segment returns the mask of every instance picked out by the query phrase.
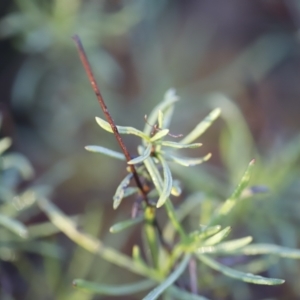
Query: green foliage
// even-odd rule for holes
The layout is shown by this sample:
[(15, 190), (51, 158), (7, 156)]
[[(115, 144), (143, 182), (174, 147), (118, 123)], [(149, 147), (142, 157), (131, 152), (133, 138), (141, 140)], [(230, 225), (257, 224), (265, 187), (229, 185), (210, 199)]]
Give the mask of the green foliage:
[[(253, 241), (251, 236), (227, 241), (223, 241), (230, 233), (232, 227), (222, 227), (218, 225), (233, 212), (236, 205), (241, 201), (246, 201), (251, 197), (245, 196), (254, 167), (254, 160), (252, 160), (233, 192), (224, 203), (215, 208), (204, 225), (189, 230), (183, 226), (182, 219), (199, 205), (203, 200), (203, 195), (197, 194), (185, 200), (180, 208), (176, 210), (171, 200), (172, 191), (176, 186), (170, 167), (173, 162), (182, 165), (182, 160), (200, 163), (208, 159), (208, 154), (199, 159), (185, 159), (173, 154), (174, 150), (186, 148), (198, 148), (202, 144), (190, 144), (202, 134), (220, 114), (220, 110), (216, 109), (189, 134), (178, 143), (164, 140), (168, 135), (170, 131), (167, 127), (170, 121), (173, 110), (173, 104), (179, 100), (174, 90), (169, 90), (166, 94), (164, 99), (153, 111), (147, 120), (146, 126), (143, 132), (135, 128), (119, 126), (120, 134), (131, 134), (141, 138), (141, 143), (138, 147), (138, 155), (127, 163), (136, 165), (138, 174), (149, 191), (147, 195), (149, 203), (139, 203), (142, 213), (130, 220), (123, 221), (112, 226), (110, 232), (116, 232), (144, 223), (146, 237), (144, 247), (145, 254), (150, 248), (150, 257), (143, 258), (139, 247), (134, 245), (132, 258), (127, 256), (107, 246), (76, 228), (76, 224), (45, 198), (39, 200), (40, 207), (49, 217), (55, 226), (77, 243), (87, 250), (100, 256), (110, 262), (149, 279), (145, 281), (121, 286), (117, 290), (113, 287), (89, 282), (80, 279), (74, 280), (74, 285), (92, 293), (115, 295), (120, 292), (133, 293), (150, 288), (155, 282), (158, 286), (148, 293), (144, 299), (157, 299), (161, 294), (168, 295), (173, 295), (182, 274), (189, 268), (190, 276), (197, 276), (188, 266), (191, 259), (197, 259), (200, 263), (235, 279), (250, 283), (268, 285), (275, 285), (282, 284), (285, 280), (273, 278), (268, 278), (234, 269), (218, 261), (218, 257), (237, 255), (271, 254), (291, 258), (300, 258), (300, 251), (267, 244), (256, 244), (248, 245)], [(114, 197), (113, 208), (119, 208), (123, 198), (134, 193), (138, 196), (140, 191), (130, 185), (133, 177), (130, 172), (120, 184)], [(161, 208), (165, 209), (169, 219), (163, 232), (157, 229), (156, 216)], [(120, 159), (122, 154), (117, 154), (113, 151), (99, 146), (87, 146), (88, 150)], [(109, 124), (98, 117), (96, 122), (108, 132), (113, 132)], [(185, 291), (180, 291), (186, 299), (202, 298)], [(185, 166), (194, 165), (185, 163)], [(181, 194), (175, 193), (176, 197)]]

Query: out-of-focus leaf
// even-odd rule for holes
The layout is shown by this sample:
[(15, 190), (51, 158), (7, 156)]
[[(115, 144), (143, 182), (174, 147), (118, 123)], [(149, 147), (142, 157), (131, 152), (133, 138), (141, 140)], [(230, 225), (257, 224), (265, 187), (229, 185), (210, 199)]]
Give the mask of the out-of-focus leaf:
[(163, 171), (164, 180), (163, 184), (163, 188), (162, 193), (161, 193), (156, 206), (158, 207), (158, 208), (162, 206), (169, 197), (171, 193), (172, 187), (172, 175), (170, 169), (168, 165), (164, 159), (160, 154), (158, 157), (162, 165)]
[(90, 145), (85, 147), (86, 150), (92, 152), (104, 154), (108, 156), (122, 160), (125, 160), (125, 158), (124, 154), (121, 153), (110, 149), (105, 148), (105, 147), (93, 145)]
[(4, 152), (11, 146), (12, 142), (12, 140), (10, 138), (6, 137), (4, 139), (3, 137), (0, 141), (0, 155)]
[(198, 254), (197, 257), (199, 259), (204, 263), (213, 269), (218, 271), (230, 277), (246, 282), (255, 284), (268, 285), (278, 285), (284, 283), (285, 281), (281, 279), (271, 278), (266, 278), (259, 275), (255, 275), (250, 273), (244, 273), (230, 268), (226, 266), (221, 264), (205, 255), (201, 254), (202, 255)]
[[(121, 134), (130, 134), (138, 136), (144, 139), (149, 142), (151, 138), (141, 131), (135, 128), (131, 127), (121, 126), (117, 126), (118, 132)], [(96, 117), (96, 121), (99, 125), (101, 127), (105, 130), (109, 132), (113, 133), (113, 131), (109, 123), (102, 119), (98, 117)]]
[(128, 160), (128, 164), (137, 164), (142, 162), (147, 158), (150, 156), (152, 148), (152, 146), (153, 145), (149, 144), (148, 145), (144, 151), (141, 155), (129, 161)]
[(3, 159), (3, 167), (4, 169), (15, 168), (18, 170), (24, 179), (30, 179), (33, 177), (34, 173), (34, 171), (29, 161), (23, 156), (18, 154), (12, 153), (9, 154), (4, 156)]
[(216, 225), (216, 226), (207, 227), (201, 230), (198, 230), (192, 233), (193, 236), (197, 236), (198, 241), (199, 240), (202, 240), (208, 238), (208, 237), (217, 233), (221, 230), (221, 226), (220, 225)]
[(178, 197), (181, 195), (182, 191), (180, 184), (181, 183), (177, 180), (173, 180), (173, 182), (171, 192), (172, 195)]
[(154, 286), (155, 284), (156, 283), (151, 280), (143, 280), (132, 284), (120, 285), (105, 285), (92, 282), (80, 279), (75, 279), (73, 282), (73, 286), (80, 289), (90, 293), (97, 294), (115, 296), (121, 296), (133, 294), (146, 290)]
[(177, 287), (178, 286), (172, 285), (174, 286), (169, 287), (168, 291), (171, 295), (177, 299), (182, 300), (210, 300), (207, 298), (199, 295), (193, 294), (192, 294), (184, 290)]
[(185, 255), (181, 262), (180, 262), (175, 270), (158, 286), (153, 290), (145, 297), (144, 296), (143, 300), (152, 300), (156, 299), (169, 287), (177, 280), (184, 271), (186, 268), (190, 258), (190, 255)]
[(133, 194), (138, 192), (140, 190), (136, 187), (127, 187), (124, 192), (123, 198), (129, 197), (129, 196), (133, 195)]
[(201, 254), (202, 253), (227, 253), (231, 251), (235, 251), (237, 249), (244, 247), (253, 241), (252, 237), (250, 236), (239, 239), (233, 240), (226, 242), (221, 243), (215, 246), (204, 246), (197, 249), (197, 253)]
[(125, 190), (129, 184), (131, 179), (133, 175), (134, 174), (130, 173), (126, 175), (126, 176), (121, 182), (117, 188), (114, 196), (113, 197), (113, 208), (116, 209), (117, 209), (121, 202), (124, 196), (125, 192)]
[(160, 109), (158, 112), (158, 126), (161, 130), (163, 127), (163, 122), (164, 116), (162, 111)]
[(27, 238), (28, 234), (27, 228), (20, 222), (14, 219), (2, 214), (0, 214), (0, 225), (4, 226), (4, 227), (18, 235), (23, 238)]
[(218, 117), (219, 116), (221, 112), (220, 108), (216, 108), (202, 121), (185, 137), (179, 142), (182, 144), (187, 144), (192, 142), (204, 133)]
[(139, 217), (120, 222), (110, 227), (110, 232), (112, 233), (116, 233), (124, 230), (130, 227), (142, 222), (144, 219), (144, 217), (142, 216)]
[(237, 203), (243, 191), (247, 186), (249, 183), (250, 179), (250, 175), (255, 162), (253, 159), (249, 164), (240, 182), (237, 186), (233, 193), (222, 205), (217, 212), (217, 214), (212, 218), (211, 223), (217, 222), (223, 216), (228, 215)]
[(206, 161), (211, 157), (211, 153), (209, 153), (205, 156), (201, 158), (184, 158), (175, 156), (168, 153), (167, 157), (172, 161), (183, 166), (189, 167), (190, 166), (194, 166), (202, 163)]
[(203, 244), (206, 246), (212, 246), (219, 243), (222, 240), (229, 235), (229, 234), (231, 230), (231, 226), (230, 228), (229, 226), (225, 228), (211, 237), (205, 240)]
[(276, 255), (280, 257), (295, 259), (300, 259), (300, 250), (296, 249), (286, 248), (288, 247), (283, 247), (271, 244), (252, 244), (237, 250), (233, 250), (232, 253), (228, 250), (228, 254), (236, 254), (253, 255), (272, 254)]
[(153, 142), (154, 142), (164, 137), (169, 133), (169, 129), (163, 129), (159, 131), (152, 137), (151, 137), (150, 141)]
[(181, 144), (176, 142), (166, 141), (162, 141), (160, 144), (161, 146), (175, 148), (179, 149), (192, 148), (190, 149), (195, 148), (197, 148), (203, 145), (201, 143), (185, 144)]

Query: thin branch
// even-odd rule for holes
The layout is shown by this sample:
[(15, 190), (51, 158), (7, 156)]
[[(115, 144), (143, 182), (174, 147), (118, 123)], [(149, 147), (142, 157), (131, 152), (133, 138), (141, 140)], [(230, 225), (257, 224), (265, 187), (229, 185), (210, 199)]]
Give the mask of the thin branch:
[[(93, 74), (92, 69), (87, 57), (83, 46), (79, 37), (76, 35), (72, 37), (76, 44), (80, 58), (89, 80), (92, 87), (99, 103), (104, 114), (111, 127), (119, 145), (126, 158), (127, 162), (132, 159), (129, 152), (126, 147), (118, 131), (117, 127), (110, 114), (103, 98), (101, 94), (95, 78)], [(133, 175), (137, 185), (143, 197), (143, 200), (146, 202), (147, 206), (150, 206), (150, 203), (146, 193), (141, 182), (134, 165), (128, 165)]]

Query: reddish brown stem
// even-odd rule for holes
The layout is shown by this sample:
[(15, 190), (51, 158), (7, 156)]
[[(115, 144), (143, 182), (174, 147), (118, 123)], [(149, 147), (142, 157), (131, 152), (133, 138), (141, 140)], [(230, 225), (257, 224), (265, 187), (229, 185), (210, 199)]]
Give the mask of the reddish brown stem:
[[(95, 94), (104, 114), (112, 129), (118, 143), (120, 147), (126, 158), (127, 162), (131, 160), (131, 157), (124, 143), (112, 118), (105, 103), (92, 71), (92, 69), (87, 57), (83, 46), (79, 37), (76, 35), (72, 37), (76, 44), (79, 54), (82, 63), (87, 75)], [(130, 169), (133, 174), (134, 179), (143, 197), (143, 198), (147, 205), (150, 205), (147, 195), (143, 188), (142, 184), (135, 168), (134, 165), (129, 165)]]

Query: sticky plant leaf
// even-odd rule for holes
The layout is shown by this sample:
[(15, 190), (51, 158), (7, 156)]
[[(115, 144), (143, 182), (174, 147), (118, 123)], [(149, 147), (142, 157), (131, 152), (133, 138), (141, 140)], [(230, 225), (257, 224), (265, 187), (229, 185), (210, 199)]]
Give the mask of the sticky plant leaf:
[(201, 143), (185, 144), (181, 144), (176, 142), (166, 141), (162, 141), (160, 145), (165, 147), (169, 147), (179, 149), (191, 148), (189, 149), (198, 148), (202, 146), (202, 144)]
[(144, 300), (152, 300), (156, 299), (169, 287), (177, 280), (184, 271), (185, 270), (190, 259), (190, 255), (185, 255), (181, 262), (180, 262), (175, 270), (158, 286), (150, 292), (147, 296), (142, 299)]
[(101, 146), (91, 145), (85, 147), (86, 150), (92, 152), (104, 154), (108, 156), (122, 160), (125, 160), (125, 158), (124, 154), (121, 153)]
[(129, 161), (128, 164), (137, 164), (142, 162), (150, 156), (152, 148), (152, 146), (153, 145), (149, 144), (148, 145), (144, 151), (141, 155)]
[(168, 159), (169, 159), (174, 162), (180, 165), (188, 167), (190, 166), (194, 166), (202, 163), (206, 161), (211, 157), (211, 153), (208, 153), (207, 155), (201, 158), (185, 158), (179, 157), (169, 154), (167, 155)]
[(137, 224), (142, 222), (144, 219), (144, 217), (142, 216), (139, 217), (120, 222), (112, 226), (111, 226), (109, 231), (112, 233), (117, 233), (122, 231)]
[(125, 192), (125, 190), (129, 184), (131, 179), (133, 175), (134, 174), (130, 173), (125, 176), (125, 177), (121, 182), (117, 188), (114, 196), (113, 197), (113, 208), (116, 209), (118, 208), (124, 196)]
[(224, 203), (219, 209), (216, 214), (213, 218), (211, 222), (211, 223), (215, 222), (224, 216), (229, 214), (237, 203), (243, 191), (247, 186), (249, 183), (250, 179), (250, 175), (255, 162), (253, 159), (249, 164), (240, 182), (232, 194)]
[(169, 132), (169, 129), (163, 129), (159, 131), (152, 137), (151, 137), (150, 141), (153, 142), (157, 141), (157, 140), (161, 139), (166, 136)]
[(90, 293), (103, 295), (118, 296), (130, 295), (133, 294), (138, 293), (153, 287), (155, 284), (155, 282), (151, 280), (143, 280), (132, 284), (118, 285), (105, 285), (92, 282), (80, 279), (75, 279), (73, 282), (73, 286), (81, 290), (83, 290)]
[(212, 124), (219, 116), (221, 112), (220, 108), (216, 108), (202, 121), (185, 137), (179, 142), (182, 144), (187, 144), (192, 142), (202, 135)]
[[(288, 247), (283, 247), (271, 244), (252, 244), (237, 250), (237, 251), (232, 250), (232, 254), (256, 255), (271, 254), (276, 255), (280, 257), (287, 258), (296, 259), (300, 259), (300, 250), (296, 249), (286, 248)], [(230, 252), (227, 253), (230, 254)]]
[[(149, 136), (148, 136), (144, 133), (136, 128), (123, 126), (117, 126), (118, 132), (121, 134), (130, 134), (138, 136), (148, 141), (150, 140)], [(96, 117), (96, 121), (100, 127), (109, 132), (113, 133), (113, 131), (109, 123), (102, 119), (98, 117)]]
[[(150, 135), (152, 129), (151, 125), (153, 125), (156, 123), (158, 116), (158, 111), (161, 110), (164, 114), (171, 106), (172, 108), (173, 104), (179, 100), (178, 95), (177, 97), (176, 92), (174, 89), (170, 89), (165, 93), (164, 100), (160, 103), (159, 103), (152, 111), (147, 119), (149, 124), (146, 124), (143, 132), (148, 136)], [(167, 127), (165, 123), (163, 128)], [(166, 119), (166, 115), (164, 119), (164, 123)]]
[(182, 300), (209, 300), (208, 298), (198, 295), (190, 293), (185, 290), (181, 289), (174, 285), (173, 285), (168, 289), (168, 293), (170, 293), (175, 299)]
[(253, 238), (250, 236), (242, 238), (233, 240), (226, 242), (220, 243), (215, 246), (204, 246), (197, 249), (197, 253), (201, 253), (199, 254), (205, 253), (209, 253), (226, 254), (231, 251), (234, 251), (247, 245), (252, 242)]
[(2, 214), (0, 214), (0, 226), (2, 226), (9, 230), (9, 231), (13, 232), (23, 238), (27, 238), (28, 234), (28, 232), (25, 226), (20, 222), (14, 219)]
[(6, 138), (2, 138), (0, 141), (0, 156), (3, 153), (11, 146), (12, 142), (11, 138), (5, 137)]
[(259, 275), (255, 275), (250, 273), (244, 273), (230, 268), (226, 266), (221, 264), (205, 255), (201, 254), (202, 255), (198, 254), (197, 258), (210, 267), (215, 270), (220, 272), (229, 277), (240, 280), (246, 282), (255, 284), (268, 285), (278, 285), (284, 283), (285, 281), (281, 279), (263, 277)]
[(225, 228), (211, 237), (205, 240), (203, 244), (203, 245), (208, 246), (212, 246), (216, 244), (220, 243), (220, 241), (227, 237), (229, 234), (231, 230), (231, 226), (230, 228), (229, 226)]
[(171, 193), (172, 187), (172, 175), (169, 167), (167, 163), (161, 155), (158, 156), (158, 157), (162, 165), (163, 171), (163, 175), (164, 179), (163, 184), (163, 189), (158, 200), (157, 205), (158, 208), (162, 206), (169, 197)]

